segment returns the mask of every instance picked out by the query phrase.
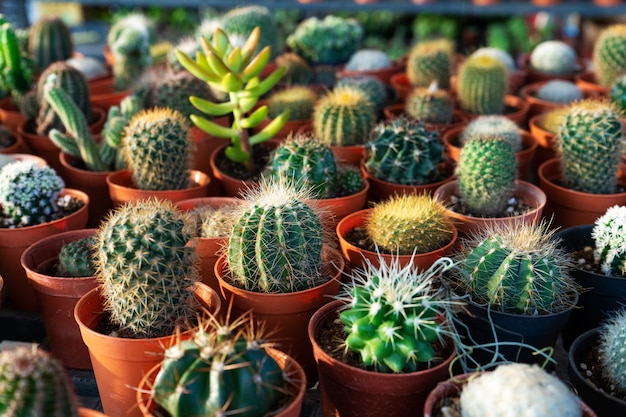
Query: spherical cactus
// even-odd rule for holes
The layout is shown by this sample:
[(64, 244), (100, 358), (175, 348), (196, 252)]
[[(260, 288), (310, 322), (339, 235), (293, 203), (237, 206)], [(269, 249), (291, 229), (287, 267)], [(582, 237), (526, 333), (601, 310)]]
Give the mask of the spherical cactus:
[(276, 23), (272, 13), (267, 7), (258, 5), (251, 5), (232, 8), (223, 15), (220, 21), (222, 29), (227, 34), (233, 45), (242, 47), (252, 31), (256, 27), (260, 27), (260, 37), (257, 49), (258, 52), (266, 46), (270, 46), (273, 54), (276, 55), (280, 50), (278, 32)]
[(484, 115), (476, 118), (466, 125), (459, 137), (461, 144), (478, 137), (504, 137), (510, 144), (514, 152), (518, 152), (522, 150), (523, 144), (519, 126), (509, 118), (501, 115)]
[(549, 40), (539, 43), (532, 51), (529, 58), (530, 66), (536, 70), (544, 73), (556, 75), (566, 75), (574, 73), (580, 69), (577, 60), (577, 54), (573, 47), (562, 41), (558, 40)]
[(440, 179), (440, 165), (443, 161), (443, 147), (439, 141), (438, 132), (428, 130), (419, 122), (408, 119), (400, 118), (388, 123), (381, 123), (374, 128), (371, 140), (365, 144), (366, 153), (364, 163), (365, 168), (369, 174), (379, 179), (394, 183), (408, 185), (416, 185), (432, 183)]
[(450, 78), (452, 74), (454, 47), (452, 41), (441, 39), (423, 41), (414, 46), (409, 53), (406, 71), (407, 76), (411, 84), (416, 87), (427, 87), (435, 80), (439, 87), (447, 90), (450, 86)]
[(463, 201), (470, 211), (476, 215), (486, 217), (497, 217), (502, 215), (512, 194), (515, 182), (517, 161), (512, 148), (506, 139), (498, 137), (478, 137), (464, 144), (457, 166), (456, 173), (458, 180), (458, 191)]
[(508, 86), (508, 71), (502, 62), (495, 58), (487, 56), (469, 57), (461, 66), (458, 75), (457, 94), (460, 108), (465, 111), (475, 114), (502, 114), (504, 109), (504, 102)]
[(433, 84), (431, 87), (425, 88), (418, 87), (413, 89), (406, 98), (404, 111), (413, 118), (425, 123), (444, 124), (448, 124), (453, 120), (454, 108), (455, 104), (450, 93), (446, 90), (437, 89)]
[(624, 142), (622, 127), (621, 113), (611, 102), (597, 99), (589, 99), (569, 105), (565, 119), (560, 126), (557, 145), (561, 163), (562, 179), (566, 187), (578, 191), (595, 194), (611, 194), (615, 192), (617, 182), (618, 170)]
[(509, 53), (502, 49), (494, 47), (480, 47), (470, 55), (473, 57), (484, 56), (489, 56), (497, 59), (503, 63), (506, 67), (509, 72), (514, 71), (516, 68), (515, 60), (513, 58)]
[(606, 87), (610, 87), (620, 75), (626, 71), (626, 24), (615, 24), (605, 28), (596, 39), (593, 49), (592, 60), (594, 71), (599, 84)]
[(344, 70), (349, 71), (367, 71), (378, 70), (388, 68), (392, 65), (391, 61), (385, 52), (373, 49), (363, 49), (355, 52), (350, 58), (344, 67)]
[(159, 337), (173, 333), (176, 326), (181, 324), (183, 320), (194, 318), (197, 310), (193, 292), (193, 285), (199, 278), (198, 259), (193, 248), (186, 246), (187, 242), (196, 235), (196, 228), (189, 214), (183, 213), (167, 200), (148, 199), (125, 204), (116, 209), (102, 222), (94, 240), (96, 273), (101, 287), (106, 311), (110, 314), (111, 320), (135, 338)]
[(8, 227), (20, 227), (36, 225), (45, 222), (51, 221), (59, 210), (57, 201), (61, 192), (65, 186), (62, 178), (49, 166), (41, 166), (32, 161), (25, 160), (11, 163), (4, 166), (0, 172), (0, 207), (10, 223)]
[(290, 109), (290, 120), (306, 120), (311, 119), (314, 111), (315, 104), (317, 100), (317, 95), (312, 89), (305, 86), (300, 86), (297, 85), (274, 92), (267, 100), (268, 112), (269, 117), (274, 118), (278, 116), (286, 110)]
[(511, 363), (498, 366), (494, 371), (482, 373), (475, 378), (470, 379), (461, 391), (460, 402), (463, 417), (482, 417), (488, 415), (492, 417), (516, 417), (520, 416), (531, 417), (581, 417), (582, 413), (579, 399), (563, 381), (538, 366), (520, 363)]
[(315, 136), (325, 143), (332, 146), (340, 146), (361, 145), (369, 135), (376, 119), (373, 106), (365, 94), (357, 87), (341, 86), (334, 89), (321, 97), (316, 104), (313, 117)]
[(2, 389), (0, 393), (0, 415), (7, 417), (28, 417), (32, 416), (45, 417), (78, 417), (78, 400), (73, 390), (72, 384), (67, 376), (62, 364), (45, 351), (33, 345), (8, 348), (0, 352), (0, 385)]
[(61, 61), (65, 61), (73, 56), (74, 50), (74, 46), (69, 28), (61, 18), (56, 16), (43, 16), (32, 24), (28, 32), (28, 52), (33, 59), (38, 70), (42, 71), (54, 62)]
[(626, 73), (617, 77), (614, 82), (611, 88), (611, 100), (617, 107), (619, 109), (623, 111), (626, 110)]
[(626, 275), (626, 206), (616, 206), (609, 207), (604, 214), (596, 220), (591, 235), (594, 241), (594, 258), (602, 267), (603, 274), (618, 276)]
[(198, 225), (199, 232), (198, 233), (200, 238), (213, 238), (228, 237), (232, 230), (236, 219), (237, 205), (233, 204), (226, 204), (219, 207), (205, 206), (201, 206), (191, 211), (192, 215), (196, 218), (196, 222)]
[(356, 75), (358, 76), (343, 77), (338, 80), (335, 87), (344, 86), (354, 87), (361, 90), (366, 95), (368, 99), (373, 105), (378, 112), (383, 109), (387, 102), (387, 88), (383, 82), (377, 77), (366, 75)]
[(153, 85), (149, 89), (148, 95), (145, 99), (144, 108), (161, 107), (166, 107), (179, 112), (187, 119), (193, 114), (203, 114), (193, 106), (188, 97), (195, 96), (213, 100), (211, 91), (207, 83), (197, 78), (188, 71), (170, 72), (163, 72), (160, 77), (156, 78)]
[(626, 344), (626, 310), (622, 308), (610, 316), (607, 321), (602, 324), (599, 331), (600, 338), (599, 345), (599, 359), (603, 376), (615, 387), (615, 391), (619, 393), (622, 398), (625, 398), (626, 388), (626, 360), (624, 360), (624, 347)]
[(278, 66), (286, 68), (285, 73), (283, 76), (283, 80), (288, 84), (308, 84), (314, 79), (314, 72), (310, 65), (301, 57), (297, 54), (292, 52), (287, 52), (276, 57), (275, 61)]
[(227, 248), (227, 259), (233, 282), (246, 290), (271, 293), (293, 292), (311, 288), (319, 284), (322, 261), (322, 247), (325, 240), (325, 234), (319, 213), (305, 202), (310, 197), (300, 189), (279, 181), (266, 179), (262, 180), (258, 188), (250, 191), (246, 198), (248, 204), (244, 205), (230, 236)]
[(535, 94), (536, 98), (545, 101), (566, 104), (583, 98), (583, 92), (575, 83), (565, 80), (551, 80), (540, 87)]
[(461, 272), (459, 276), (459, 285), (465, 293), (469, 294), (474, 302), (488, 305), (492, 310), (525, 315), (550, 314), (570, 307), (576, 287), (575, 283), (569, 272), (571, 264), (568, 257), (558, 245), (546, 223), (531, 224), (518, 221), (513, 221), (493, 226), (474, 237), (468, 244), (467, 252), (461, 261)]
[(73, 241), (63, 245), (59, 253), (57, 268), (57, 275), (65, 277), (85, 277), (94, 276), (96, 272), (94, 257), (95, 252), (94, 247), (94, 237), (90, 236)]
[(537, 120), (537, 125), (543, 129), (554, 134), (558, 134), (561, 124), (565, 121), (565, 117), (569, 110), (567, 106), (563, 106), (552, 110), (547, 111), (541, 114)]
[(359, 167), (348, 164), (338, 165), (337, 174), (338, 190), (336, 197), (346, 196), (355, 194), (364, 189), (365, 185), (364, 179)]
[(121, 152), (132, 175), (133, 182), (139, 189), (150, 190), (176, 190), (188, 188), (190, 180), (189, 174), (192, 165), (193, 145), (188, 135), (188, 123), (181, 113), (168, 108), (154, 108), (141, 111), (133, 116), (128, 123), (122, 142)]

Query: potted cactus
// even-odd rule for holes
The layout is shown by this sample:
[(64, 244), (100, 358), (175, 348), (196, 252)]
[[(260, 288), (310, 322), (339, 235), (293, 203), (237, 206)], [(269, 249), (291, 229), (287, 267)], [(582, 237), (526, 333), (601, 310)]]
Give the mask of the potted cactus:
[(311, 124), (314, 111), (314, 108), (318, 98), (318, 94), (312, 87), (304, 85), (292, 85), (276, 91), (270, 94), (267, 100), (261, 101), (268, 106), (268, 113), (266, 119), (253, 129), (255, 133), (259, 132), (275, 118), (285, 111), (289, 110), (289, 118), (280, 130), (275, 134), (274, 139), (279, 140), (285, 139), (291, 134), (297, 133), (302, 127)]
[(403, 64), (399, 61), (392, 61), (386, 52), (378, 49), (365, 48), (355, 51), (345, 64), (342, 69), (337, 72), (337, 77), (340, 79), (346, 77), (361, 76), (363, 75), (376, 77), (384, 84), (389, 84), (390, 76), (401, 71)]
[(528, 79), (529, 83), (545, 82), (556, 79), (574, 81), (577, 76), (581, 74), (583, 68), (575, 50), (572, 46), (561, 40), (545, 40), (536, 45), (529, 54), (524, 57), (522, 65), (528, 72)]
[(66, 61), (72, 57), (74, 53), (74, 46), (69, 28), (65, 22), (59, 16), (47, 15), (39, 18), (28, 28), (28, 53), (33, 60), (36, 72), (42, 73), (50, 64), (59, 61)]
[(519, 94), (524, 99), (530, 104), (529, 117), (531, 117), (571, 103), (586, 98), (592, 97), (594, 93), (588, 90), (584, 90), (572, 81), (556, 79), (553, 80), (530, 83), (522, 87)]
[(593, 72), (586, 72), (579, 80), (582, 86), (589, 84), (601, 93), (605, 94), (609, 92), (611, 87), (619, 76), (626, 70), (626, 62), (623, 58), (621, 53), (626, 39), (626, 25), (620, 23), (607, 26), (598, 36), (594, 43), (592, 56)]

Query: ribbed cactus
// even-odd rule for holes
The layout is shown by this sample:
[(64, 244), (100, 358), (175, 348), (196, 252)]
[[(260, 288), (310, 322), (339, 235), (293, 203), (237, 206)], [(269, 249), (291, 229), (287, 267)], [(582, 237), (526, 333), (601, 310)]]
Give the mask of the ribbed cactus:
[(132, 178), (134, 185), (143, 190), (180, 190), (188, 187), (190, 183), (189, 175), (193, 162), (194, 145), (189, 136), (189, 126), (186, 120), (180, 112), (167, 108), (154, 108), (141, 111), (133, 116), (125, 130), (125, 135), (122, 139), (121, 151), (128, 168), (132, 173)]
[(344, 70), (349, 71), (368, 71), (384, 69), (391, 67), (392, 63), (387, 54), (381, 50), (371, 49), (362, 49), (355, 52), (344, 66)]
[(208, 85), (203, 81), (197, 78), (187, 71), (172, 72), (168, 71), (163, 73), (160, 77), (156, 78), (148, 93), (144, 104), (144, 108), (160, 107), (166, 107), (178, 111), (186, 118), (193, 114), (199, 115), (203, 114), (199, 110), (195, 108), (188, 98), (192, 95), (211, 100), (214, 98)]
[(0, 90), (10, 93), (16, 105), (20, 107), (23, 96), (31, 89), (33, 81), (34, 63), (32, 59), (25, 52), (20, 49), (18, 38), (12, 24), (6, 19), (4, 15), (0, 14)]
[(565, 120), (561, 123), (557, 145), (561, 164), (562, 180), (566, 187), (577, 191), (595, 194), (614, 194), (617, 183), (618, 168), (624, 145), (624, 140), (622, 128), (622, 116), (619, 110), (608, 100), (588, 99), (569, 105)]
[(288, 85), (295, 84), (308, 84), (314, 79), (314, 71), (308, 63), (301, 57), (297, 54), (292, 52), (287, 52), (276, 57), (275, 61), (278, 66), (285, 68), (285, 73), (282, 80)]
[(513, 58), (509, 53), (502, 49), (494, 47), (480, 47), (470, 55), (473, 57), (482, 56), (489, 56), (497, 59), (504, 64), (508, 71), (514, 71), (516, 68), (515, 60)]
[(498, 217), (502, 215), (507, 206), (508, 201), (512, 195), (515, 183), (517, 162), (512, 148), (506, 139), (498, 137), (478, 137), (464, 144), (457, 166), (456, 173), (458, 180), (458, 191), (466, 207), (475, 215), (486, 217)]
[(400, 118), (388, 123), (381, 123), (374, 128), (371, 140), (365, 144), (366, 155), (364, 161), (365, 168), (369, 174), (379, 179), (397, 184), (412, 185), (426, 184), (438, 181), (440, 176), (439, 166), (443, 161), (443, 147), (439, 141), (439, 136), (437, 132), (427, 130), (422, 123), (408, 119)]
[(594, 257), (597, 263), (601, 264), (603, 273), (607, 275), (620, 276), (626, 275), (626, 206), (616, 206), (609, 207), (604, 214), (596, 220), (591, 235), (594, 241)]
[(531, 224), (520, 221), (512, 221), (493, 226), (474, 237), (467, 247), (467, 253), (462, 256), (459, 284), (465, 293), (471, 295), (473, 301), (482, 304), (489, 304), (492, 310), (525, 315), (550, 314), (570, 307), (576, 287), (574, 280), (569, 274), (571, 264), (567, 255), (557, 244), (557, 240), (553, 238), (553, 231), (549, 230), (545, 222)]
[(484, 115), (476, 118), (468, 123), (460, 134), (459, 139), (462, 145), (466, 142), (477, 137), (503, 137), (509, 142), (514, 152), (518, 152), (522, 150), (523, 146), (522, 137), (519, 126), (509, 118), (501, 115)]
[(417, 87), (412, 90), (406, 98), (404, 110), (410, 116), (415, 119), (424, 123), (446, 124), (451, 122), (453, 119), (455, 105), (451, 95), (447, 90), (442, 90), (437, 88), (436, 84), (431, 84), (431, 87)]
[(447, 90), (450, 86), (450, 78), (452, 74), (453, 64), (454, 45), (451, 41), (444, 39), (436, 39), (421, 42), (413, 46), (409, 53), (407, 63), (406, 74), (411, 84), (416, 87), (429, 87), (433, 81), (436, 81), (439, 87)]
[(315, 107), (313, 122), (315, 136), (325, 143), (332, 146), (341, 146), (362, 145), (369, 136), (376, 119), (374, 107), (365, 94), (358, 87), (340, 86), (320, 97)]
[(182, 320), (194, 318), (197, 310), (193, 294), (193, 284), (199, 279), (198, 260), (193, 248), (186, 246), (187, 242), (196, 235), (196, 228), (189, 215), (178, 210), (170, 201), (149, 199), (125, 204), (112, 211), (102, 223), (94, 239), (96, 273), (101, 287), (106, 311), (110, 314), (112, 322), (129, 332), (132, 337), (141, 338), (158, 337), (172, 334), (177, 325), (181, 324)]
[(232, 8), (222, 16), (220, 22), (222, 29), (227, 34), (233, 45), (242, 47), (254, 28), (259, 27), (261, 34), (256, 51), (256, 53), (268, 45), (274, 55), (280, 52), (279, 40), (277, 23), (272, 13), (267, 7), (259, 5), (251, 5)]
[(556, 75), (571, 75), (580, 69), (577, 60), (577, 54), (573, 47), (562, 41), (558, 40), (549, 40), (539, 43), (532, 51), (529, 58), (530, 66), (536, 70), (544, 73)]
[(558, 377), (535, 365), (519, 363), (508, 363), (499, 366), (493, 371), (479, 374), (476, 378), (471, 378), (463, 388), (460, 397), (460, 406), (464, 417), (483, 417), (487, 415), (494, 417), (517, 417), (521, 416), (530, 417), (581, 417), (582, 413), (579, 399), (573, 391), (562, 381)]
[(449, 330), (437, 319), (437, 315), (444, 315), (451, 303), (445, 299), (442, 287), (437, 284), (443, 272), (452, 267), (453, 263), (449, 258), (440, 258), (428, 269), (420, 271), (410, 263), (401, 267), (396, 256), (390, 261), (380, 262), (380, 266), (373, 266), (368, 259), (364, 269), (353, 269), (348, 285), (343, 285), (343, 291), (338, 297), (345, 300), (347, 305), (339, 314), (347, 335), (345, 343), (349, 350), (359, 353), (362, 363), (378, 372), (394, 373), (414, 372), (436, 359), (437, 355), (433, 347), (434, 342), (444, 343)]
[(460, 108), (465, 111), (475, 114), (502, 114), (504, 110), (504, 102), (508, 86), (508, 71), (502, 62), (495, 58), (487, 56), (469, 57), (461, 66), (458, 73), (457, 94)]
[(309, 87), (296, 85), (277, 91), (269, 96), (267, 101), (268, 111), (268, 116), (273, 119), (287, 110), (290, 110), (289, 120), (306, 120), (311, 119), (314, 111), (315, 104), (317, 100), (317, 94)]
[(365, 227), (368, 235), (381, 251), (395, 254), (408, 255), (415, 253), (427, 253), (441, 248), (450, 242), (454, 233), (454, 227), (451, 219), (448, 215), (444, 206), (430, 195), (410, 195), (395, 195), (388, 199), (375, 205), (367, 220)]
[(325, 241), (325, 235), (319, 213), (305, 202), (309, 197), (305, 191), (282, 182), (263, 178), (258, 189), (250, 191), (246, 197), (247, 203), (236, 222), (227, 245), (227, 259), (233, 282), (247, 290), (258, 292), (275, 293), (293, 292), (311, 288), (321, 283), (320, 269), (322, 262), (322, 246)]
[(583, 92), (575, 83), (565, 80), (552, 80), (547, 82), (538, 89), (535, 94), (536, 98), (546, 101), (565, 104), (582, 99), (583, 97)]
[(79, 404), (73, 387), (62, 364), (47, 352), (33, 345), (8, 348), (0, 352), (0, 384), (2, 388), (0, 398), (0, 415), (7, 417), (77, 417)]
[(28, 40), (28, 51), (30, 55), (34, 60), (36, 68), (40, 71), (42, 71), (54, 62), (61, 61), (65, 61), (73, 56), (74, 50), (74, 46), (69, 28), (65, 22), (58, 16), (42, 16), (31, 25), (29, 29)]
[(609, 25), (602, 31), (596, 39), (593, 48), (592, 61), (596, 79), (600, 85), (607, 87), (611, 87), (615, 80), (626, 71), (626, 24), (619, 24)]
[(611, 100), (620, 110), (625, 111), (626, 109), (626, 73), (617, 77), (612, 85), (610, 94)]
[(354, 87), (361, 90), (366, 95), (368, 99), (373, 105), (377, 111), (381, 111), (387, 103), (388, 99), (387, 87), (385, 85), (379, 78), (367, 75), (355, 75), (357, 76), (343, 77), (336, 81), (335, 88), (343, 86), (347, 86)]
[(215, 318), (202, 324), (195, 332), (192, 338), (178, 342), (167, 350), (152, 388), (152, 395), (155, 401), (173, 417), (182, 417), (206, 415), (234, 415), (242, 417), (260, 417), (268, 415), (280, 408), (281, 401), (285, 398), (291, 375), (286, 375), (266, 349), (272, 345), (264, 340), (258, 329), (250, 328), (255, 324), (245, 315), (233, 323), (219, 324)]
[(42, 166), (30, 160), (25, 160), (6, 164), (0, 171), (0, 207), (10, 223), (7, 227), (22, 227), (36, 225), (50, 221), (59, 210), (57, 202), (59, 196), (65, 185), (62, 179), (53, 169), (46, 165)]
[(89, 236), (68, 243), (62, 246), (61, 250), (59, 251), (58, 262), (56, 270), (56, 275), (64, 277), (88, 277), (96, 275), (96, 269), (94, 261), (94, 236)]
[(624, 347), (626, 344), (626, 310), (622, 308), (611, 315), (601, 326), (599, 332), (600, 337), (599, 348), (600, 353), (599, 358), (602, 374), (614, 386), (617, 393), (623, 398), (626, 391), (626, 361), (624, 358)]

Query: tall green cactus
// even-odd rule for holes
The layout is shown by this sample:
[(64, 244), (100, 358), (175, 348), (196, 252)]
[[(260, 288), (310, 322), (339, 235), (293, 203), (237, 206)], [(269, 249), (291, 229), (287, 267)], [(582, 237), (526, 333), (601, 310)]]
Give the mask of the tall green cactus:
[(7, 21), (4, 15), (0, 14), (0, 89), (10, 93), (16, 105), (20, 106), (24, 95), (31, 89), (33, 81), (34, 63), (27, 53), (20, 49), (18, 38), (11, 23)]
[(455, 105), (451, 94), (446, 90), (438, 89), (435, 83), (428, 87), (416, 87), (410, 92), (405, 101), (405, 112), (413, 118), (424, 123), (447, 124), (452, 122), (454, 114), (454, 109)]
[(599, 84), (610, 88), (617, 78), (619, 76), (626, 71), (626, 24), (620, 23), (606, 27), (599, 35), (596, 39), (593, 47), (592, 62), (596, 78)]
[(59, 252), (56, 274), (63, 277), (87, 277), (96, 275), (96, 267), (93, 259), (95, 254), (94, 245), (94, 236), (89, 236), (64, 244)]
[(28, 50), (30, 55), (34, 60), (36, 68), (40, 71), (42, 71), (54, 62), (61, 61), (65, 61), (71, 58), (74, 52), (74, 46), (69, 28), (65, 22), (58, 16), (42, 16), (30, 26), (28, 36)]
[(450, 86), (450, 78), (452, 74), (453, 64), (454, 45), (450, 40), (444, 39), (436, 39), (421, 42), (412, 47), (409, 53), (407, 63), (406, 74), (412, 86), (419, 87), (429, 87), (433, 81), (436, 81), (439, 87), (447, 90)]
[(599, 348), (600, 353), (599, 358), (602, 375), (614, 386), (617, 393), (623, 398), (626, 391), (626, 374), (624, 348), (626, 344), (626, 310), (622, 308), (611, 315), (601, 326), (599, 332), (600, 337)]
[(489, 56), (483, 55), (484, 56), (471, 57), (466, 60), (461, 66), (458, 73), (457, 94), (460, 108), (465, 111), (475, 114), (502, 114), (504, 110), (504, 102), (508, 87), (508, 72), (504, 64), (497, 59)]
[(187, 242), (196, 235), (197, 230), (189, 215), (180, 211), (170, 201), (149, 199), (125, 204), (116, 209), (102, 222), (94, 240), (96, 275), (101, 286), (106, 308), (113, 322), (129, 333), (132, 337), (141, 338), (158, 337), (172, 334), (174, 330), (183, 320), (194, 318), (197, 309), (193, 296), (193, 284), (199, 279), (198, 258), (193, 249), (186, 246)]
[(616, 205), (607, 209), (605, 213), (596, 220), (591, 235), (594, 241), (594, 255), (595, 261), (601, 265), (603, 273), (607, 275), (620, 276), (626, 275), (626, 206), (620, 206)]
[(106, 143), (108, 148), (116, 151), (109, 154), (108, 159), (101, 155), (104, 161), (115, 170), (124, 169), (126, 166), (120, 151), (126, 127), (133, 116), (139, 112), (142, 108), (139, 98), (134, 95), (129, 95), (122, 100), (119, 106), (112, 106), (109, 110), (102, 132), (103, 143)]
[(458, 162), (456, 173), (458, 180), (458, 191), (464, 203), (473, 214), (485, 217), (498, 217), (502, 215), (507, 206), (508, 201), (512, 195), (515, 183), (517, 162), (515, 155), (511, 146), (505, 138), (497, 137), (478, 137), (465, 143)]

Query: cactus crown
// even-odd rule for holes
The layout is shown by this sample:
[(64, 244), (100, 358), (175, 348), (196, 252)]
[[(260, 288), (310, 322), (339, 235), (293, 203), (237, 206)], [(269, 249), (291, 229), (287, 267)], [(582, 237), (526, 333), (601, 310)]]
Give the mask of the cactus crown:
[(562, 41), (556, 40), (548, 40), (540, 43), (534, 48), (530, 55), (530, 66), (536, 70), (546, 73), (559, 75), (568, 74), (572, 74), (580, 69), (577, 60), (577, 54), (573, 47)]
[(57, 268), (57, 276), (76, 277), (89, 277), (96, 275), (96, 269), (94, 261), (95, 250), (94, 249), (94, 237), (90, 236), (73, 241), (63, 245), (59, 253)]
[(235, 204), (228, 204), (218, 207), (202, 206), (192, 210), (192, 215), (196, 217), (199, 230), (199, 237), (204, 238), (215, 238), (228, 237), (232, 230), (236, 219), (237, 207)]
[(105, 124), (102, 131), (103, 145), (99, 148), (102, 152), (105, 142), (107, 148), (112, 151), (106, 155), (101, 152), (100, 156), (109, 166), (113, 166), (116, 170), (125, 168), (126, 166), (120, 151), (126, 126), (132, 117), (141, 110), (141, 101), (134, 95), (129, 95), (122, 100), (119, 106), (112, 106), (109, 110)]
[(485, 55), (493, 57), (501, 61), (506, 67), (508, 71), (513, 71), (516, 69), (516, 65), (514, 59), (509, 53), (502, 49), (494, 47), (482, 47), (473, 52), (471, 56), (483, 56)]
[(538, 99), (551, 102), (567, 104), (577, 100), (581, 100), (583, 97), (583, 92), (575, 83), (565, 80), (551, 80), (547, 82), (536, 91), (535, 95)]
[(470, 113), (477, 114), (502, 114), (504, 110), (504, 102), (508, 87), (508, 71), (503, 63), (496, 58), (485, 55), (480, 56), (471, 56), (464, 61), (459, 70), (457, 92), (460, 108)]
[(606, 87), (610, 87), (620, 75), (626, 71), (626, 24), (615, 24), (605, 28), (596, 39), (593, 50), (592, 61), (594, 70), (598, 83)]
[(362, 49), (355, 52), (349, 59), (344, 68), (347, 71), (369, 71), (383, 69), (390, 67), (392, 65), (391, 61), (385, 52), (374, 49)]
[(74, 47), (69, 28), (61, 18), (56, 16), (43, 16), (31, 25), (28, 35), (28, 49), (29, 53), (33, 58), (37, 69), (41, 71), (48, 67), (51, 63), (59, 61), (65, 61), (71, 58), (74, 52)]
[(446, 39), (434, 39), (418, 43), (410, 50), (407, 63), (406, 73), (411, 84), (416, 87), (427, 87), (435, 80), (442, 90), (450, 88), (450, 78), (452, 74), (452, 63), (454, 51), (454, 43)]
[(379, 111), (383, 109), (387, 102), (387, 88), (383, 82), (377, 77), (368, 75), (355, 75), (357, 76), (343, 77), (336, 82), (335, 88), (342, 86), (351, 86), (361, 90), (367, 97), (377, 111)]
[(519, 126), (509, 118), (501, 115), (484, 115), (476, 118), (468, 123), (461, 133), (459, 138), (462, 145), (477, 137), (504, 137), (510, 144), (514, 152), (518, 152), (522, 150), (523, 144)]
[(564, 106), (542, 113), (538, 120), (538, 126), (554, 134), (558, 134), (561, 124), (563, 123), (568, 112), (567, 106)]
[(615, 387), (616, 395), (623, 399), (626, 398), (626, 373), (624, 357), (624, 346), (626, 343), (626, 309), (622, 308), (612, 314), (601, 326), (599, 332), (600, 337), (599, 348), (600, 353), (599, 358), (603, 376), (608, 379)]
[(595, 243), (594, 252), (595, 261), (601, 264), (604, 275), (614, 275), (621, 276), (626, 275), (626, 206), (615, 206), (609, 207), (604, 214), (596, 220), (591, 235)]
[(446, 124), (452, 122), (454, 114), (454, 102), (450, 93), (446, 90), (439, 89), (434, 81), (428, 88), (424, 87), (418, 87), (413, 89), (407, 97), (405, 103), (405, 112), (413, 118), (425, 123)]
[(309, 87), (296, 85), (274, 92), (268, 99), (268, 114), (271, 118), (276, 117), (288, 109), (291, 109), (289, 120), (307, 120), (312, 118), (315, 104), (317, 100), (317, 94)]
[(23, 346), (6, 349), (0, 352), (0, 384), (2, 388), (2, 401), (0, 401), (0, 414), (7, 417), (23, 416), (56, 417), (78, 417), (78, 400), (74, 392), (73, 387), (61, 363), (44, 350), (38, 349), (34, 343), (31, 347)]

